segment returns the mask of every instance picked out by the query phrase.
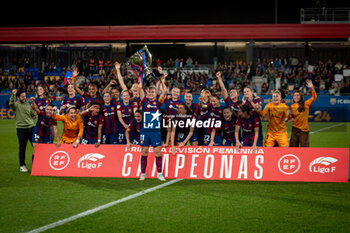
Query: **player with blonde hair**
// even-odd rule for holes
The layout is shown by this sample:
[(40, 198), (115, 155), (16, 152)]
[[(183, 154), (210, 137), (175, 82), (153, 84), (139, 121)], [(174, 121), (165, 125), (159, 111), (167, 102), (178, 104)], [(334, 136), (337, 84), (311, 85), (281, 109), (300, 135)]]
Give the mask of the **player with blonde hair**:
[(268, 114), (269, 118), (269, 121), (267, 126), (267, 130), (265, 138), (265, 146), (269, 147), (273, 147), (276, 141), (280, 147), (285, 147), (289, 146), (287, 128), (285, 120), (288, 116), (288, 112), (289, 108), (285, 103), (282, 103), (282, 95), (280, 91), (276, 90), (273, 94), (272, 98), (272, 102), (268, 103), (262, 111), (259, 105), (254, 105), (260, 116), (264, 116)]

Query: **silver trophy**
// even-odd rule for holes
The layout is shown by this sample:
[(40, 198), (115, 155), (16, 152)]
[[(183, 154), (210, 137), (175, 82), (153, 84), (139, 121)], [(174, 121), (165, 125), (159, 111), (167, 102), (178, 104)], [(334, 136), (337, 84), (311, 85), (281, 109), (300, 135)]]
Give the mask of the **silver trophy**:
[(135, 76), (138, 77), (138, 83), (143, 83), (143, 86), (149, 86), (157, 80), (156, 76), (153, 72), (153, 70), (151, 66), (152, 62), (152, 56), (148, 49), (146, 45), (143, 48), (136, 52), (130, 57), (126, 63), (127, 63)]

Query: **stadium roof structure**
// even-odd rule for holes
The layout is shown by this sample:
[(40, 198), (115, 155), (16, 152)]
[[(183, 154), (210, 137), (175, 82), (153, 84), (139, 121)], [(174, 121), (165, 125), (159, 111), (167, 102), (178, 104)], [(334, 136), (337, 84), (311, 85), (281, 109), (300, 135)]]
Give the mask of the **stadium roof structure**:
[(0, 28), (0, 42), (44, 42), (67, 41), (71, 42), (78, 41), (104, 41), (153, 40), (157, 41), (164, 40), (242, 40), (299, 39), (346, 39), (350, 38), (350, 24), (218, 24), (214, 25), (143, 25), (111, 26), (65, 26), (43, 27), (4, 27)]

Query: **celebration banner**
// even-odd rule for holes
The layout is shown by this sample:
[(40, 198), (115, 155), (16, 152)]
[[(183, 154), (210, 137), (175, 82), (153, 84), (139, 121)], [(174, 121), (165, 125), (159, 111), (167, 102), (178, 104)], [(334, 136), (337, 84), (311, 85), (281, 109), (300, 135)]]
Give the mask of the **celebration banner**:
[[(163, 163), (163, 176), (168, 179), (197, 179), (222, 180), (292, 181), (321, 182), (348, 182), (349, 148), (297, 148), (259, 147), (257, 153), (252, 153), (251, 148), (244, 148), (237, 151), (232, 147), (214, 147), (186, 146), (178, 149), (176, 155), (172, 154), (170, 146), (162, 149)], [(92, 145), (80, 145), (74, 149), (72, 145), (64, 144), (58, 148), (53, 144), (38, 144), (35, 151), (35, 155), (31, 175), (35, 176), (67, 176), (90, 177), (113, 177), (136, 178), (140, 177), (140, 165), (141, 147), (133, 146), (129, 151), (125, 151), (125, 145), (101, 145), (97, 148)], [(148, 164), (146, 172), (146, 178), (156, 178), (156, 169), (152, 147), (148, 159)]]

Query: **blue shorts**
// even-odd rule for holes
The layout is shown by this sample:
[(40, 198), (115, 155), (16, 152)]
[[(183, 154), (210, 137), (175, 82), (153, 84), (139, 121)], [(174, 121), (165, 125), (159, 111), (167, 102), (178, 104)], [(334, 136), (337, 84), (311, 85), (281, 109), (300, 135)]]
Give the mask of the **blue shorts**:
[(176, 143), (180, 143), (184, 141), (187, 137), (189, 133), (177, 133), (176, 136)]
[(150, 146), (155, 147), (160, 146), (162, 145), (161, 132), (159, 131), (141, 131), (140, 136), (140, 143), (141, 147), (148, 147)]
[[(221, 146), (222, 144), (222, 136), (220, 135), (215, 135), (214, 140), (214, 145), (217, 146)], [(203, 145), (206, 146), (208, 146), (210, 143), (211, 139), (211, 135), (209, 134), (205, 134), (204, 137)]]
[(96, 144), (97, 142), (97, 138), (96, 140), (94, 139), (89, 139), (83, 138), (81, 142), (81, 144)]
[(102, 143), (105, 144), (118, 144), (118, 137), (117, 133), (109, 133), (111, 134), (106, 134), (102, 135)]
[(130, 135), (130, 143), (136, 145), (140, 145), (140, 135), (134, 132), (131, 132)]
[(126, 144), (126, 141), (125, 132), (121, 131), (119, 131), (117, 135), (118, 135), (118, 139), (117, 144)]
[(140, 145), (140, 142), (138, 140), (134, 139), (132, 139), (131, 142), (131, 144), (136, 145)]
[(189, 141), (192, 142), (198, 142), (198, 130), (196, 129), (195, 128), (192, 136)]
[(52, 143), (52, 139), (50, 135), (48, 137), (40, 136), (36, 133), (34, 132), (32, 135), (32, 143), (45, 143), (49, 144)]

